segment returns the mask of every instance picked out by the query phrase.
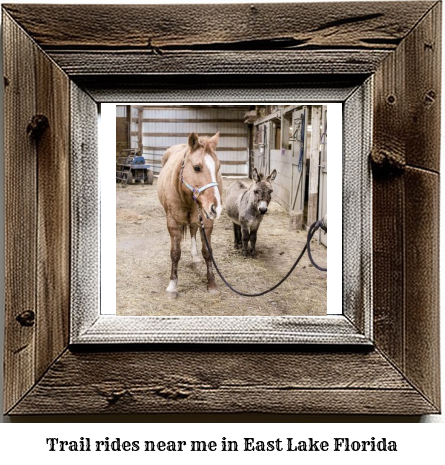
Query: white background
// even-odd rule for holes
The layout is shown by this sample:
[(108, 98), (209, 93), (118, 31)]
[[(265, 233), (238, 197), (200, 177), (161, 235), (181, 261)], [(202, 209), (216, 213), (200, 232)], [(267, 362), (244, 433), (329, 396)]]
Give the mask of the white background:
[[(183, 417), (162, 415), (158, 416), (88, 416), (34, 417), (12, 419), (3, 417), (3, 423), (0, 427), (0, 459), (6, 462), (29, 463), (44, 460), (46, 464), (63, 462), (64, 464), (95, 463), (100, 459), (106, 460), (108, 464), (130, 459), (132, 464), (183, 462), (188, 463), (226, 463), (227, 458), (233, 463), (243, 463), (253, 461), (257, 463), (269, 463), (274, 460), (284, 464), (310, 460), (314, 464), (336, 461), (343, 464), (354, 463), (391, 463), (405, 460), (410, 463), (419, 462), (438, 462), (443, 460), (443, 439), (445, 435), (445, 419), (444, 415), (426, 416), (419, 418), (373, 416), (304, 416), (300, 417), (276, 416), (266, 417), (250, 416), (216, 416)], [(335, 437), (349, 437), (353, 439), (366, 440), (373, 436), (377, 439), (384, 437), (397, 440), (399, 452), (346, 452), (288, 452), (240, 452), (236, 453), (220, 452), (145, 453), (141, 452), (100, 453), (88, 452), (49, 452), (44, 440), (48, 437), (57, 437), (61, 439), (74, 440), (82, 436), (100, 440), (107, 436), (111, 439), (119, 437), (123, 440), (219, 440), (223, 436), (241, 441), (245, 437), (268, 440), (291, 437), (299, 439), (312, 438), (331, 441)], [(4, 320), (2, 311), (0, 325), (0, 355), (3, 359), (3, 342)], [(444, 353), (442, 344), (442, 399), (444, 399)], [(443, 209), (445, 203), (442, 188), (441, 219), (445, 217)], [(3, 196), (3, 176), (1, 176), (0, 195)], [(413, 424), (414, 422), (441, 423), (426, 425)], [(441, 256), (441, 270), (443, 270), (443, 250)], [(92, 3), (78, 0), (70, 3)], [(4, 216), (3, 198), (0, 207)], [(259, 422), (254, 424), (241, 423), (247, 421)], [(237, 3), (251, 3), (244, 0), (238, 0)], [(191, 424), (178, 423), (184, 421), (195, 422)], [(443, 334), (444, 325), (442, 317), (441, 329)], [(107, 422), (101, 425), (90, 422)], [(61, 3), (41, 1), (38, 3)], [(192, 3), (183, 1), (169, 3)], [(142, 425), (137, 422), (148, 422)]]

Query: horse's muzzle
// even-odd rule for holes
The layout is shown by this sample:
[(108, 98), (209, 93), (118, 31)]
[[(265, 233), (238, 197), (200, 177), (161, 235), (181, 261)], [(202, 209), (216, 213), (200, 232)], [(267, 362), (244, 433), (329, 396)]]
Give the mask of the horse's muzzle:
[(218, 213), (216, 208), (214, 204), (213, 203), (210, 207), (210, 211), (209, 212), (204, 208), (203, 207), (203, 211), (207, 219), (214, 220), (218, 218)]

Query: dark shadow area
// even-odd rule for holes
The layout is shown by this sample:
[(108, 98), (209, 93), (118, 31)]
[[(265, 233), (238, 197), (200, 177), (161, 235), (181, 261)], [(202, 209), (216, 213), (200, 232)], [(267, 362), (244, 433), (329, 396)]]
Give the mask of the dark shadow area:
[(264, 414), (159, 414), (157, 415), (67, 415), (29, 416), (11, 417), (11, 423), (100, 423), (219, 423), (329, 423), (420, 423), (422, 416), (362, 415), (276, 415), (272, 414), (268, 415)]

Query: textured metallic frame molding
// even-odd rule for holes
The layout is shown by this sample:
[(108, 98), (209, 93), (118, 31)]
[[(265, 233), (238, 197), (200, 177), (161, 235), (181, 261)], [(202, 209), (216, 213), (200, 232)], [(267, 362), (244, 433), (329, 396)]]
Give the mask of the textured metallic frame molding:
[[(153, 413), (419, 414), (440, 412), (439, 327), (439, 186), (440, 174), (441, 1), (399, 1), (393, 2), (360, 2), (360, 16), (354, 2), (194, 5), (60, 5), (14, 4), (2, 6), (5, 121), (5, 360), (4, 411), (8, 414)], [(330, 92), (330, 100), (344, 102), (345, 161), (344, 202), (361, 198), (361, 210), (347, 207), (344, 217), (344, 230), (357, 232), (345, 242), (343, 315), (326, 318), (216, 319), (155, 321), (143, 318), (101, 317), (98, 313), (98, 204), (93, 201), (97, 187), (96, 170), (85, 172), (84, 161), (97, 151), (97, 107), (100, 103), (126, 101), (193, 102), (253, 101), (256, 96), (287, 102), (297, 100), (296, 89), (304, 90), (308, 102), (320, 99), (320, 89)], [(17, 158), (23, 166), (20, 178), (16, 174)], [(182, 21), (199, 15), (200, 21)]]
[[(325, 317), (254, 317), (216, 317), (204, 316), (182, 317), (175, 316), (153, 317), (120, 317), (100, 314), (100, 290), (98, 286), (99, 267), (98, 250), (99, 239), (98, 180), (91, 172), (97, 168), (94, 161), (81, 156), (80, 146), (85, 143), (84, 127), (93, 128), (96, 108), (90, 105), (89, 112), (84, 102), (78, 100), (76, 89), (72, 90), (72, 209), (73, 213), (71, 267), (71, 344), (91, 343), (273, 343), (338, 344), (372, 344), (371, 323), (372, 319), (371, 212), (372, 185), (368, 157), (372, 141), (372, 79), (368, 79), (363, 85), (353, 88), (337, 89), (289, 89), (286, 93), (299, 102), (330, 102), (342, 97), (344, 117), (343, 160), (344, 222), (343, 272), (349, 279), (344, 283), (342, 315), (329, 315)], [(250, 94), (251, 101), (282, 101), (283, 89), (279, 95), (272, 89), (254, 89)], [(88, 145), (88, 153), (97, 153), (96, 134), (91, 132)], [(207, 94), (198, 91), (192, 101), (206, 101)], [(230, 91), (225, 90), (220, 96), (220, 101), (231, 102)], [(158, 94), (146, 95), (146, 103), (158, 102)], [(358, 328), (354, 323), (358, 316), (368, 323), (362, 328)]]

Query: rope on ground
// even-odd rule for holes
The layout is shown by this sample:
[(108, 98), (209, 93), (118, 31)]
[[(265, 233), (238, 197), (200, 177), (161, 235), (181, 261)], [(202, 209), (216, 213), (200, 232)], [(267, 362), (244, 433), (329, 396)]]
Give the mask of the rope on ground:
[(310, 250), (310, 243), (316, 231), (320, 228), (324, 229), (322, 220), (314, 222), (309, 229), (306, 243), (301, 252), (289, 271), (279, 282), (270, 288), (264, 291), (250, 294), (239, 291), (232, 286), (224, 277), (218, 267), (214, 258), (212, 250), (208, 242), (200, 209), (199, 210), (199, 219), (206, 246), (215, 269), (222, 280), (227, 287), (237, 294), (244, 297), (259, 297), (271, 292), (280, 286), (293, 272), (303, 256), (306, 250), (308, 250), (308, 255), (311, 262), (316, 268), (322, 271), (327, 271), (327, 268), (323, 268), (316, 264), (312, 257)]

